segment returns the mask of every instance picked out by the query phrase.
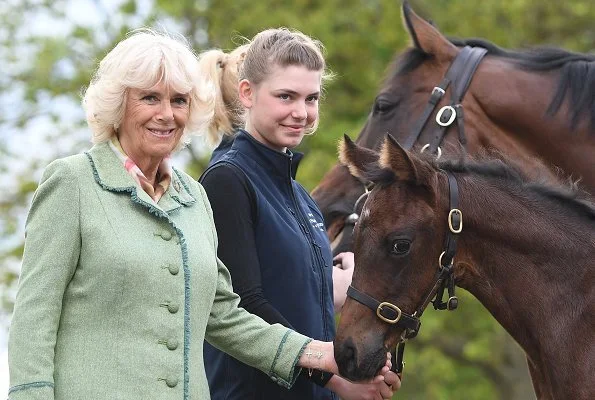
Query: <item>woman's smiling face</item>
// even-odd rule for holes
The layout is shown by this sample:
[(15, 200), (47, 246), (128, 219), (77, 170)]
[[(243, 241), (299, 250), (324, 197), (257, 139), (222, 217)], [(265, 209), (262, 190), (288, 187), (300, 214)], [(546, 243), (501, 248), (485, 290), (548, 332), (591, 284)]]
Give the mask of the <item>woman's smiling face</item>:
[(118, 137), (123, 149), (130, 158), (138, 165), (159, 161), (170, 155), (180, 141), (189, 117), (189, 95), (177, 93), (162, 82), (149, 89), (145, 90), (132, 88), (128, 90), (123, 120), (119, 130)]
[(312, 127), (318, 118), (318, 102), (320, 97), (322, 72), (310, 70), (303, 66), (292, 66), (282, 67), (275, 65), (266, 79), (257, 85), (245, 80), (240, 81), (240, 99), (248, 111), (246, 126), (246, 130), (256, 139), (267, 146), (279, 151), (284, 151), (299, 145), (308, 128)]

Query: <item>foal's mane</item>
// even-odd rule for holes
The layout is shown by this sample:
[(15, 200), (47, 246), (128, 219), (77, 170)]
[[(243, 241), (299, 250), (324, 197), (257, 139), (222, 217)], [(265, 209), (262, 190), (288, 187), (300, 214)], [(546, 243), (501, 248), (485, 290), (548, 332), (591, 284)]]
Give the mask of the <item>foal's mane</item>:
[[(570, 96), (571, 111), (569, 116), (571, 129), (576, 129), (582, 115), (590, 115), (590, 126), (595, 134), (595, 54), (587, 54), (572, 52), (563, 49), (551, 47), (536, 47), (521, 51), (504, 49), (486, 40), (477, 38), (463, 39), (449, 38), (449, 41), (458, 47), (470, 46), (483, 48), (487, 50), (487, 54), (506, 58), (522, 69), (539, 72), (543, 71), (560, 70), (557, 89), (546, 111), (547, 115), (554, 115), (560, 108), (567, 94)], [(410, 48), (397, 59), (393, 77), (411, 72), (433, 56), (418, 48)]]
[[(480, 176), (489, 179), (504, 181), (506, 185), (514, 190), (522, 190), (525, 195), (536, 202), (540, 202), (545, 199), (550, 199), (566, 209), (573, 210), (578, 214), (590, 220), (595, 222), (595, 204), (592, 197), (579, 189), (576, 183), (569, 183), (565, 187), (562, 183), (556, 184), (538, 182), (527, 178), (525, 174), (503, 155), (499, 153), (498, 158), (474, 159), (452, 159), (436, 161), (433, 157), (422, 155), (423, 159), (430, 163), (435, 171), (449, 171), (455, 173)], [(373, 182), (380, 187), (388, 187), (398, 179), (390, 169), (378, 168), (369, 171), (364, 178)]]
[(435, 163), (436, 168), (457, 173), (477, 175), (490, 179), (504, 180), (508, 186), (518, 187), (533, 200), (538, 201), (542, 199), (550, 199), (557, 202), (563, 207), (568, 208), (589, 219), (595, 221), (595, 204), (590, 196), (580, 190), (576, 183), (569, 183), (565, 187), (561, 183), (555, 184), (538, 182), (529, 179), (516, 166), (506, 159), (492, 159), (485, 161), (453, 160), (446, 160)]

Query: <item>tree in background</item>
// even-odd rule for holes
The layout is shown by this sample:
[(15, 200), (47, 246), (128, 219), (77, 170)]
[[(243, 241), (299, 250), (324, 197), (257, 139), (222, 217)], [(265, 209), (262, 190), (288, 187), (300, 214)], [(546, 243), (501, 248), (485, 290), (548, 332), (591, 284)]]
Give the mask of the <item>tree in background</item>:
[[(337, 76), (327, 87), (321, 106), (321, 124), (317, 133), (304, 141), (300, 149), (306, 153), (297, 178), (310, 190), (336, 161), (336, 143), (345, 132), (355, 138), (365, 121), (383, 77), (394, 55), (406, 46), (408, 37), (401, 23), (400, 0), (296, 0), (292, 1), (226, 0), (4, 0), (0, 5), (0, 181), (0, 309), (10, 314), (22, 251), (24, 218), (42, 169), (54, 158), (77, 152), (89, 147), (89, 136), (79, 102), (81, 90), (88, 82), (95, 65), (129, 29), (148, 26), (180, 33), (186, 36), (198, 51), (213, 47), (230, 49), (265, 28), (283, 26), (298, 29), (321, 40), (326, 46), (329, 65)], [(406, 377), (398, 398), (417, 399), (525, 399), (533, 396), (522, 354), (508, 336), (473, 297), (463, 294), (460, 308), (454, 313), (425, 313), (421, 335), (408, 345)], [(458, 37), (483, 37), (503, 47), (522, 48), (531, 45), (552, 45), (582, 52), (593, 51), (595, 40), (595, 11), (588, 0), (559, 1), (555, 0), (487, 0), (472, 3), (462, 0), (419, 0), (410, 2), (417, 13), (430, 19), (446, 34)], [(197, 140), (179, 157), (193, 176), (198, 177), (207, 162), (210, 149)]]

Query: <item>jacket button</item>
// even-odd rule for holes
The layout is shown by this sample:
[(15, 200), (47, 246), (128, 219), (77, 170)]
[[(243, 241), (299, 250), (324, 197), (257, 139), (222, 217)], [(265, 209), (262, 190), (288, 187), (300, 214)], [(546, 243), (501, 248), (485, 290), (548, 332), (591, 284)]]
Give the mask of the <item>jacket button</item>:
[(166, 385), (171, 388), (174, 388), (178, 383), (178, 379), (176, 378), (167, 378), (166, 381)]
[(169, 304), (167, 307), (168, 311), (173, 314), (177, 313), (179, 309), (179, 307), (178, 305), (174, 303), (175, 304)]
[(168, 268), (169, 272), (173, 275), (177, 275), (179, 272), (179, 266), (174, 264), (172, 264), (168, 266)]
[(178, 341), (174, 339), (167, 341), (166, 347), (170, 350), (176, 350), (178, 347)]
[(170, 231), (165, 230), (163, 231), (154, 233), (155, 236), (159, 236), (164, 240), (168, 241), (172, 239), (173, 235)]

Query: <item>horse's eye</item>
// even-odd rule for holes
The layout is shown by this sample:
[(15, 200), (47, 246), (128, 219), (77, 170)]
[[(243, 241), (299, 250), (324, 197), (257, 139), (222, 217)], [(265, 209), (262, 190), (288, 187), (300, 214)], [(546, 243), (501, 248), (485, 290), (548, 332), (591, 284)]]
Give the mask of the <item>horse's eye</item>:
[(374, 104), (373, 108), (373, 112), (374, 114), (387, 112), (394, 108), (394, 102), (390, 101), (387, 99), (380, 97), (381, 98), (377, 98)]
[(408, 253), (410, 249), (411, 245), (411, 241), (404, 239), (398, 239), (393, 242), (392, 254), (393, 253), (397, 255), (404, 255)]

